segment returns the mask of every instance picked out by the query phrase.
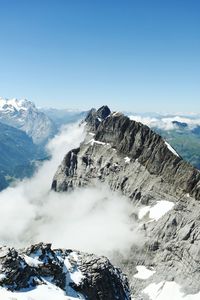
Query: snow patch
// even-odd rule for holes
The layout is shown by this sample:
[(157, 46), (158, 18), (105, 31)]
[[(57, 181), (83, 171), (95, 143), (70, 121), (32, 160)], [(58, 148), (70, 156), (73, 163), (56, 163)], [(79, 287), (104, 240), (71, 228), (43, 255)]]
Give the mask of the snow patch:
[(138, 217), (140, 220), (143, 219), (144, 215), (145, 217), (150, 210), (152, 208), (150, 206), (146, 206), (144, 207), (143, 207), (139, 210), (138, 215)]
[(77, 270), (73, 272), (70, 274), (71, 276), (72, 281), (76, 284), (79, 285), (77, 284), (81, 284), (80, 283), (84, 277), (84, 276), (81, 272), (81, 271), (77, 269)]
[(129, 164), (131, 159), (129, 157), (125, 157), (124, 160), (126, 164)]
[(24, 259), (27, 264), (32, 267), (38, 267), (44, 263), (40, 261), (36, 258), (25, 255), (24, 254)]
[(178, 154), (173, 147), (168, 143), (165, 141), (165, 145), (166, 144), (168, 149), (174, 154), (178, 157), (180, 156)]
[(95, 134), (96, 133), (89, 132), (89, 135), (94, 136)]
[(109, 145), (111, 144), (107, 143), (95, 140), (96, 139), (92, 139), (88, 142), (93, 146), (94, 144), (105, 145)]
[(113, 112), (112, 115), (113, 116), (115, 116), (121, 113), (118, 111), (117, 112)]
[(70, 300), (79, 299), (83, 299), (85, 298), (80, 298), (80, 294), (74, 297), (68, 296), (66, 294), (63, 290), (47, 281), (46, 280), (46, 284), (38, 285), (36, 288), (32, 289), (22, 292), (13, 292), (9, 291), (4, 288), (0, 288), (0, 299), (3, 300), (48, 300)]
[[(78, 285), (82, 280), (85, 276), (82, 273), (78, 268), (77, 265), (78, 257), (77, 253), (73, 252), (66, 258), (65, 257), (64, 264), (67, 269), (69, 273), (70, 280), (74, 282), (74, 283)], [(75, 261), (76, 261), (76, 265), (74, 265), (70, 262), (70, 258)]]
[(136, 268), (138, 272), (138, 273), (133, 276), (134, 278), (143, 279), (143, 280), (147, 279), (152, 276), (155, 272), (155, 271), (148, 269), (144, 266), (137, 266)]
[(0, 274), (0, 282), (6, 278), (6, 275), (4, 274)]
[(138, 218), (141, 219), (149, 213), (149, 217), (151, 220), (152, 221), (157, 221), (163, 216), (170, 210), (173, 208), (174, 204), (175, 203), (166, 200), (163, 200), (159, 201), (153, 206), (152, 207), (148, 206), (141, 208), (138, 214)]
[(147, 286), (143, 291), (143, 293), (147, 294), (149, 296), (150, 300), (193, 300), (199, 300), (200, 298), (200, 292), (197, 294), (184, 295), (184, 294), (185, 293), (181, 292), (181, 288), (178, 284), (173, 281), (174, 282), (164, 282), (164, 281), (157, 284), (155, 283), (153, 283)]

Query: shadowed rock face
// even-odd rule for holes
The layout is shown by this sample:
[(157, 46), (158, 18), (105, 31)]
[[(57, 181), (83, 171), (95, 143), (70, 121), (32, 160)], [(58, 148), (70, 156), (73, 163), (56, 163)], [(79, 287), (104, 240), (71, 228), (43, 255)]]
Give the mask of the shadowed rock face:
[[(148, 127), (132, 120), (120, 113), (110, 113), (106, 108), (107, 116), (96, 122), (99, 111), (92, 110), (86, 119), (86, 129), (88, 133), (84, 142), (77, 148), (68, 153), (59, 167), (54, 177), (52, 187), (56, 191), (68, 191), (77, 187), (94, 186), (97, 182), (108, 184), (112, 190), (119, 191), (130, 198), (133, 205), (139, 210), (145, 206), (152, 207), (162, 200), (173, 202), (174, 207), (156, 221), (151, 220), (148, 213), (141, 219), (136, 215), (139, 227), (144, 235), (144, 246), (140, 248), (133, 246), (128, 258), (116, 261), (128, 275), (130, 282), (132, 293), (136, 299), (143, 299), (140, 293), (147, 285), (153, 282), (157, 283), (163, 280), (174, 280), (181, 285), (185, 293), (197, 293), (200, 289), (199, 283), (200, 277), (199, 267), (200, 263), (199, 251), (200, 247), (200, 207), (199, 203), (200, 197), (200, 172), (182, 159), (175, 151), (162, 137), (155, 133)], [(148, 279), (143, 281), (132, 277), (136, 272), (136, 265), (144, 265), (155, 270), (155, 274)]]
[[(0, 286), (13, 292), (20, 291), (24, 289), (31, 289), (35, 288), (39, 285), (47, 284), (46, 280), (66, 292), (66, 296), (72, 296), (75, 298), (79, 299), (78, 295), (82, 295), (82, 299), (103, 300), (111, 300), (115, 299), (124, 300), (130, 300), (130, 295), (129, 288), (126, 276), (122, 274), (118, 268), (113, 267), (109, 260), (105, 257), (98, 257), (92, 254), (88, 254), (76, 251), (61, 249), (52, 250), (50, 244), (46, 244), (40, 243), (19, 251), (12, 248), (2, 247), (0, 249), (0, 269), (1, 275)], [(79, 280), (73, 280), (73, 275), (74, 273), (78, 274)]]
[(88, 124), (90, 124), (91, 129), (95, 131), (103, 120), (104, 120), (109, 116), (111, 112), (108, 106), (102, 106), (101, 108), (96, 111), (95, 109), (91, 109), (87, 116), (85, 120)]

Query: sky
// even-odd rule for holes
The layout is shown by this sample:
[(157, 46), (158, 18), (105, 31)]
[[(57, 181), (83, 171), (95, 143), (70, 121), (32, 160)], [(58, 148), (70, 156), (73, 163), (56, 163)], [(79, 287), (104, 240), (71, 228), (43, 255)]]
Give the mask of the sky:
[(200, 112), (200, 0), (194, 0), (73, 0), (0, 0), (0, 96), (8, 98), (27, 98), (39, 106), (86, 109), (107, 104), (114, 110), (138, 111), (175, 112)]

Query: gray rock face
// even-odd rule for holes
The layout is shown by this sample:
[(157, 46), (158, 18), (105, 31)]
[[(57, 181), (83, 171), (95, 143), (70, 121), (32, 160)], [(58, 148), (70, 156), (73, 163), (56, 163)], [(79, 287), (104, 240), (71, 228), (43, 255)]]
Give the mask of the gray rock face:
[(91, 109), (87, 116), (85, 120), (88, 124), (90, 124), (91, 129), (95, 131), (103, 120), (104, 120), (109, 116), (111, 112), (108, 106), (103, 106), (96, 111), (95, 109)]
[(83, 295), (81, 299), (102, 300), (112, 300), (116, 299), (125, 300), (130, 300), (130, 295), (129, 288), (126, 276), (122, 274), (120, 270), (112, 266), (112, 265), (106, 257), (98, 257), (92, 254), (88, 254), (77, 251), (60, 249), (52, 250), (50, 244), (44, 244), (40, 243), (23, 250), (17, 250), (4, 247), (0, 247), (0, 271), (1, 275), (0, 282), (0, 286), (13, 292), (36, 288), (40, 285), (47, 284), (47, 281), (63, 290), (66, 294), (66, 296), (72, 296), (78, 299), (80, 295)]
[[(163, 280), (175, 281), (180, 284), (186, 293), (197, 293), (200, 289), (199, 283), (200, 277), (199, 265), (200, 229), (199, 217), (200, 213), (200, 172), (182, 159), (161, 137), (146, 126), (131, 120), (120, 113), (110, 113), (97, 124), (95, 120), (98, 112), (92, 110), (86, 119), (88, 135), (79, 148), (71, 150), (66, 156), (54, 176), (52, 187), (55, 191), (68, 191), (77, 187), (83, 187), (89, 185), (94, 185), (98, 182), (107, 183), (112, 190), (117, 190), (129, 197), (134, 207), (140, 208), (146, 206), (152, 207), (163, 199), (173, 203), (174, 207), (157, 220), (152, 220), (148, 214), (141, 218), (136, 215), (140, 230), (144, 235), (144, 244), (142, 248), (133, 246), (128, 259), (120, 258), (117, 262), (129, 278), (132, 292), (135, 299), (147, 299), (140, 293), (147, 285), (153, 282), (157, 283)], [(150, 269), (154, 267), (155, 273), (149, 279), (143, 280), (134, 277), (137, 265), (143, 265)]]
[[(104, 181), (108, 181), (112, 189), (118, 189), (133, 199), (140, 190), (141, 196), (144, 189), (149, 188), (149, 180), (153, 181), (152, 188), (158, 190), (157, 192), (169, 193), (173, 196), (180, 196), (187, 193), (199, 200), (200, 198), (200, 171), (196, 169), (186, 162), (179, 156), (172, 152), (169, 147), (161, 137), (146, 126), (131, 120), (120, 113), (108, 114), (97, 126), (96, 117), (99, 113), (92, 110), (86, 119), (88, 123), (88, 127), (94, 135), (92, 141), (86, 140), (79, 149), (73, 150), (70, 155), (76, 157), (77, 162), (69, 167), (69, 163), (65, 162), (69, 160), (69, 154), (67, 154), (62, 164), (59, 168), (54, 178), (53, 188), (59, 191), (66, 190), (68, 186), (81, 186), (86, 184), (94, 178), (98, 178)], [(134, 177), (139, 177), (138, 173), (143, 177), (138, 185)], [(155, 184), (155, 180), (158, 184), (158, 189)], [(124, 161), (127, 156), (128, 162)]]

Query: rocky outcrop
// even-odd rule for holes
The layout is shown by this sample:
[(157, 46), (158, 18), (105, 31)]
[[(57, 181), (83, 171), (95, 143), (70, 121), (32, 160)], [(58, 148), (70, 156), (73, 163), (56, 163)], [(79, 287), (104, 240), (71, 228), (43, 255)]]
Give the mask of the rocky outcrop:
[(92, 131), (96, 131), (96, 130), (102, 121), (106, 119), (110, 114), (111, 112), (108, 106), (104, 106), (99, 109), (100, 110), (91, 109), (85, 119), (88, 125), (89, 124)]
[(53, 285), (64, 291), (66, 296), (77, 298), (92, 300), (112, 300), (116, 299), (125, 300), (130, 300), (130, 295), (129, 288), (126, 276), (122, 274), (120, 270), (114, 267), (106, 257), (98, 257), (92, 254), (88, 254), (72, 250), (58, 249), (52, 250), (51, 245), (41, 243), (22, 250), (16, 250), (12, 248), (0, 247), (0, 286), (5, 289), (13, 292), (13, 298), (16, 292), (22, 291), (26, 291), (28, 297), (28, 292), (42, 285)]

